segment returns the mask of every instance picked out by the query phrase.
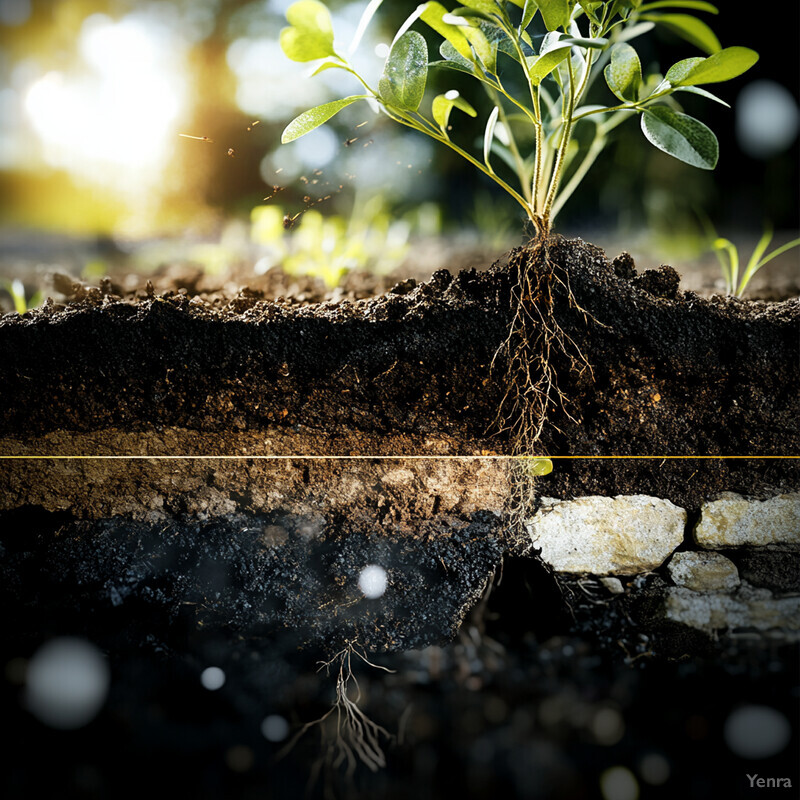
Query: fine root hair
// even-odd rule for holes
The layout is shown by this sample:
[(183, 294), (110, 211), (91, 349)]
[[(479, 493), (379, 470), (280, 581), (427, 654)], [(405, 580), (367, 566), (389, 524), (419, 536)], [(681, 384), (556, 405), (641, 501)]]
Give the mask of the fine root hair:
[[(352, 779), (358, 764), (362, 764), (374, 772), (386, 766), (386, 757), (382, 742), (391, 742), (394, 738), (387, 730), (369, 718), (360, 707), (361, 690), (353, 669), (354, 657), (371, 667), (388, 672), (392, 670), (372, 662), (356, 642), (347, 642), (343, 648), (327, 661), (320, 663), (319, 670), (325, 670), (328, 675), (334, 672), (336, 677), (334, 702), (329, 710), (319, 718), (303, 725), (277, 756), (283, 758), (310, 729), (317, 728), (320, 734), (321, 754), (315, 763), (310, 777), (309, 786), (313, 785), (324, 770), (330, 777), (343, 771), (346, 779)], [(331, 784), (326, 780), (325, 785), (327, 795)]]
[(492, 364), (493, 371), (503, 364), (505, 390), (493, 426), (496, 431), (509, 435), (512, 457), (509, 461), (509, 481), (511, 488), (509, 510), (512, 523), (519, 534), (524, 534), (523, 523), (536, 506), (535, 479), (531, 472), (529, 459), (542, 453), (536, 452), (547, 425), (561, 433), (551, 415), (557, 410), (575, 424), (579, 421), (559, 376), (575, 373), (580, 377), (587, 372), (593, 377), (592, 367), (576, 341), (564, 330), (557, 316), (557, 305), (578, 311), (585, 321), (592, 316), (579, 306), (573, 294), (566, 270), (550, 259), (551, 237), (537, 236), (515, 263), (510, 294), (512, 317), (507, 336), (495, 354)]

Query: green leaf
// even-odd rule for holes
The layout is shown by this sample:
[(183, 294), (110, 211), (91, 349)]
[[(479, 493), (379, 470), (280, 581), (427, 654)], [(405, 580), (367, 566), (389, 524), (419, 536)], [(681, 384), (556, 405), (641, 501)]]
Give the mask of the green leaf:
[(655, 27), (655, 23), (651, 22), (642, 22), (623, 28), (618, 35), (616, 40), (620, 43), (630, 41), (650, 31)]
[(313, 77), (321, 73), (330, 69), (341, 69), (353, 75), (358, 78), (359, 77), (355, 71), (345, 63), (334, 59), (332, 60), (327, 60), (322, 62), (315, 68), (310, 77)]
[(612, 20), (618, 13), (623, 19), (627, 19), (631, 11), (637, 9), (641, 4), (641, 0), (613, 0), (610, 11), (607, 16), (607, 19)]
[(495, 129), (499, 113), (499, 107), (495, 106), (488, 119), (484, 135), (484, 162), (489, 169), (492, 170), (489, 160), (489, 156)]
[(440, 46), (439, 51), (443, 58), (460, 66), (474, 73), (475, 65), (473, 61), (465, 58), (455, 49), (450, 42), (444, 41)]
[(676, 91), (681, 91), (699, 95), (718, 103), (728, 108), (732, 107), (728, 103), (712, 93), (699, 87), (693, 86), (687, 86), (683, 87), (677, 87)]
[(675, 86), (690, 86), (727, 81), (741, 75), (753, 66), (759, 59), (759, 54), (749, 48), (741, 47), (728, 47), (704, 59), (700, 59), (696, 64), (687, 70), (681, 70), (681, 74), (676, 71), (670, 78), (670, 74), (676, 67), (686, 62), (680, 62), (668, 71), (666, 78)]
[(639, 11), (643, 12), (665, 7), (678, 8), (684, 8), (703, 11), (713, 14), (719, 14), (718, 9), (710, 3), (699, 0), (659, 0), (640, 6)]
[(763, 235), (752, 255), (745, 270), (737, 291), (737, 296), (741, 296), (749, 281), (754, 274), (762, 267), (770, 261), (792, 248), (800, 246), (800, 238), (795, 239), (787, 243), (776, 249), (766, 256), (762, 257), (772, 237), (772, 230), (767, 230)]
[(486, 12), (473, 8), (462, 8), (458, 9), (454, 9), (449, 16), (468, 19), (474, 19), (488, 22), (495, 25), (500, 24), (494, 15), (485, 13)]
[[(508, 37), (503, 35), (502, 38), (497, 39), (498, 54), (503, 53), (518, 63), (521, 63), (519, 54), (516, 49), (512, 40)], [(534, 53), (533, 48), (529, 46), (524, 41), (520, 43), (524, 55), (532, 56)]]
[(652, 21), (667, 28), (680, 37), (707, 53), (712, 54), (722, 50), (719, 40), (709, 26), (701, 20), (693, 16), (682, 14), (642, 14), (641, 19)]
[(595, 12), (603, 4), (595, 0), (578, 0), (579, 4), (586, 15), (591, 22), (597, 25), (600, 25), (600, 20)]
[(344, 108), (361, 99), (367, 99), (368, 95), (357, 95), (334, 101), (313, 108), (301, 114), (288, 124), (281, 135), (281, 143), (288, 143), (301, 137), (323, 124)]
[(431, 68), (443, 68), (463, 72), (477, 78), (475, 70), (470, 66), (468, 66), (463, 63), (451, 60), (439, 60), (437, 61), (429, 62), (428, 67)]
[(713, 132), (701, 122), (687, 115), (676, 112), (664, 106), (658, 106), (644, 110), (641, 119), (641, 128), (646, 138), (657, 148), (683, 162), (702, 169), (710, 170), (714, 168), (718, 159), (718, 142)]
[(289, 59), (300, 62), (307, 62), (336, 55), (333, 47), (334, 37), (330, 14), (326, 6), (317, 0), (299, 0), (288, 8), (286, 16), (290, 26), (283, 29), (280, 34), (280, 44), (283, 51)]
[(519, 31), (525, 31), (530, 24), (538, 9), (538, 6), (535, 0), (526, 0), (523, 10)]
[(534, 85), (539, 85), (558, 65), (570, 55), (571, 49), (570, 45), (559, 45), (539, 56), (527, 58), (528, 67), (531, 80)]
[(472, 27), (462, 28), (464, 34), (485, 68), (491, 74), (496, 74), (497, 43), (492, 43), (480, 28)]
[(642, 73), (641, 64), (636, 50), (628, 44), (618, 44), (612, 49), (610, 62), (604, 71), (607, 84), (614, 95), (624, 102), (637, 102), (639, 93), (642, 83)]
[(381, 99), (388, 104), (404, 110), (417, 111), (425, 90), (427, 76), (427, 46), (423, 36), (415, 31), (407, 31), (395, 42), (387, 59), (379, 84)]
[[(461, 5), (485, 15), (489, 17), (502, 15), (498, 6), (493, 0), (457, 0)], [(463, 10), (457, 9), (451, 13), (458, 14), (463, 13)]]
[(705, 57), (693, 57), (681, 60), (668, 69), (665, 78), (671, 85), (675, 86), (680, 85), (685, 78), (690, 74), (692, 70), (704, 61)]
[(551, 473), (553, 469), (553, 464), (551, 459), (538, 457), (527, 459), (526, 457), (525, 463), (526, 471), (530, 477), (539, 477), (547, 475)]
[(570, 20), (570, 3), (566, 0), (536, 0), (548, 31), (554, 31), (560, 28), (566, 28)]
[(455, 107), (472, 117), (476, 117), (477, 113), (474, 108), (455, 91), (452, 91), (435, 97), (432, 104), (432, 116), (446, 136), (451, 111)]
[[(438, 2), (428, 2), (420, 17), (420, 19), (444, 38), (460, 56), (470, 63), (473, 57), (469, 42), (460, 27), (448, 23), (443, 20), (444, 16), (450, 12)], [(442, 53), (444, 57), (450, 59)]]

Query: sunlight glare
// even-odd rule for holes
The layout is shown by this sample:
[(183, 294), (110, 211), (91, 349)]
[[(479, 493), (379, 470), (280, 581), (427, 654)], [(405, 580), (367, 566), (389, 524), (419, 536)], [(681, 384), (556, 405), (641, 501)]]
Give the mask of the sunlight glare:
[(180, 49), (169, 43), (164, 33), (153, 21), (131, 15), (117, 22), (102, 14), (95, 14), (84, 20), (79, 41), (79, 48), (85, 67), (80, 73), (49, 72), (35, 81), (26, 94), (25, 107), (34, 129), (42, 142), (44, 159), (53, 167), (64, 168), (77, 176), (101, 184), (109, 184), (123, 193), (145, 192), (167, 163), (173, 149), (177, 121), (185, 103), (186, 86)]

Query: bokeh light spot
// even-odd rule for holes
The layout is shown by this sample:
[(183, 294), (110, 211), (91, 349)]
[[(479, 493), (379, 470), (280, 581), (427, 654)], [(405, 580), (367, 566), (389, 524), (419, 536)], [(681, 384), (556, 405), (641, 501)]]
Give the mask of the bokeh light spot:
[(202, 686), (210, 691), (215, 691), (221, 688), (225, 683), (226, 677), (224, 671), (218, 667), (207, 667), (201, 674), (200, 678)]
[(288, 736), (289, 730), (289, 724), (285, 718), (279, 715), (274, 714), (266, 717), (261, 724), (261, 732), (266, 739), (271, 742), (279, 742), (284, 740)]
[(367, 565), (361, 572), (358, 579), (358, 585), (364, 596), (370, 599), (375, 599), (382, 596), (386, 591), (388, 584), (388, 577), (385, 570), (381, 566), (375, 565)]
[(743, 706), (733, 711), (728, 717), (725, 723), (723, 733), (726, 744), (733, 753), (741, 757), (751, 759), (763, 759), (776, 755), (785, 749), (791, 737), (791, 726), (785, 715), (771, 707), (753, 704)]
[(52, 640), (41, 646), (31, 659), (27, 669), (25, 698), (28, 709), (42, 722), (52, 727), (62, 729), (74, 729), (84, 726), (94, 718), (105, 701), (110, 681), (109, 668), (101, 652), (91, 643), (77, 638), (61, 637)]

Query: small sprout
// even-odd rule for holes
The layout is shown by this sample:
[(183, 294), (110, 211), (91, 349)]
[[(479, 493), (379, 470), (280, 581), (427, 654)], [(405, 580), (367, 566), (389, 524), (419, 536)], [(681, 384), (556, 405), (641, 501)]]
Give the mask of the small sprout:
[[(347, 272), (359, 269), (369, 269), (381, 273), (389, 273), (406, 258), (411, 229), (422, 225), (423, 217), (417, 212), (411, 212), (403, 219), (397, 219), (386, 209), (384, 200), (379, 196), (358, 202), (348, 218), (337, 215), (324, 216), (312, 207), (332, 199), (336, 190), (314, 199), (307, 195), (305, 209), (293, 215), (274, 205), (259, 205), (251, 211), (251, 238), (267, 252), (255, 268), (260, 274), (274, 265), (280, 265), (288, 274), (309, 274), (320, 278), (333, 289)], [(294, 230), (291, 236), (283, 235), (287, 230)]]
[(741, 279), (739, 278), (740, 260), (738, 249), (730, 240), (717, 236), (709, 222), (707, 226), (711, 235), (713, 250), (719, 262), (725, 281), (727, 294), (741, 297), (751, 278), (765, 265), (770, 261), (791, 249), (800, 245), (800, 238), (792, 240), (766, 254), (767, 247), (772, 239), (773, 233), (771, 227), (767, 227), (753, 251), (744, 269)]
[(12, 281), (3, 281), (0, 284), (8, 293), (13, 303), (15, 312), (23, 314), (41, 304), (43, 299), (41, 291), (36, 291), (29, 299), (26, 295), (24, 284), (19, 278)]

